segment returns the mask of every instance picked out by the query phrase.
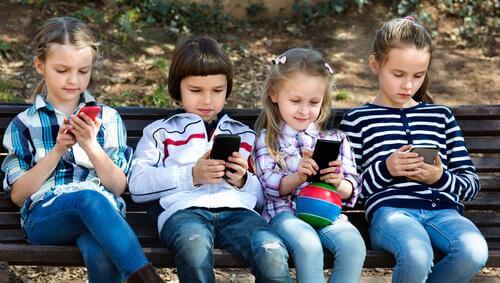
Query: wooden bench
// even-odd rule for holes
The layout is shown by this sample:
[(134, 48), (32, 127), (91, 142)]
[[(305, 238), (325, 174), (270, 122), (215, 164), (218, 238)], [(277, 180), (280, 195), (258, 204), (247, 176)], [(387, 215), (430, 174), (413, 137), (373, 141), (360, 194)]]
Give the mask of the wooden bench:
[[(465, 215), (477, 225), (488, 241), (490, 250), (487, 266), (492, 267), (500, 267), (500, 106), (465, 106), (452, 109), (461, 127), (466, 138), (466, 143), (480, 177), (482, 190), (474, 201), (466, 203)], [(73, 246), (42, 246), (28, 245), (25, 240), (19, 224), (19, 209), (9, 199), (2, 196), (0, 200), (0, 261), (13, 265), (83, 266), (83, 261), (77, 248)], [(124, 197), (127, 203), (127, 218), (137, 235), (147, 256), (156, 267), (174, 267), (174, 258), (173, 253), (161, 247), (155, 225), (147, 216), (145, 211), (146, 205), (133, 203), (129, 195), (125, 193)], [(134, 147), (142, 135), (142, 129), (152, 121), (173, 114), (173, 109), (156, 109), (132, 107), (118, 108), (128, 129), (128, 144)], [(356, 208), (350, 209), (345, 212), (362, 233), (368, 248), (368, 252), (364, 267), (392, 267), (395, 262), (393, 257), (389, 253), (371, 250), (366, 221), (365, 222), (363, 207), (359, 204)], [(18, 113), (25, 109), (28, 105), (0, 105), (0, 138), (2, 137), (9, 122)], [(244, 263), (238, 258), (224, 251), (214, 250), (216, 267), (245, 267)], [(259, 112), (259, 109), (230, 109), (228, 114), (252, 127)], [(337, 126), (346, 109), (340, 109), (335, 112), (334, 119)], [(332, 266), (332, 257), (329, 253), (325, 258), (325, 269)], [(1, 160), (6, 156), (3, 152)]]

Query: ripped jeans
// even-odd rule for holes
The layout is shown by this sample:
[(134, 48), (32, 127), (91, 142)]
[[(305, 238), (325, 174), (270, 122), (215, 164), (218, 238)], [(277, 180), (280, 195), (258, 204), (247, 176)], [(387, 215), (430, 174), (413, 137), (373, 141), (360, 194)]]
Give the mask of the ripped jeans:
[(213, 270), (214, 260), (212, 252), (213, 248), (225, 249), (238, 256), (250, 265), (251, 270), (256, 278), (256, 282), (290, 282), (290, 278), (288, 266), (288, 254), (280, 238), (274, 233), (269, 225), (256, 213), (242, 208), (190, 208), (175, 212), (165, 223), (161, 230), (160, 237), (164, 245), (175, 252), (175, 262), (180, 282), (215, 282), (215, 275)]

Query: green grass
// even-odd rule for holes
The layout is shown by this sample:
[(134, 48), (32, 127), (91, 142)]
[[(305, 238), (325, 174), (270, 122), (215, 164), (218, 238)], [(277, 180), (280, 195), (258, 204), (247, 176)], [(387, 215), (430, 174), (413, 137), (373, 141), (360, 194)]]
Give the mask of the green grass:
[(10, 103), (17, 102), (23, 102), (23, 100), (17, 97), (14, 92), (14, 88), (11, 82), (2, 78), (0, 78), (0, 102), (12, 102)]
[(161, 85), (157, 85), (151, 95), (147, 95), (144, 99), (144, 106), (147, 107), (166, 107), (170, 106), (170, 100), (168, 96), (167, 98), (167, 91), (165, 86)]
[(168, 70), (168, 66), (167, 62), (164, 58), (158, 57), (159, 58), (155, 58), (152, 65), (153, 65), (153, 67), (163, 72), (166, 72)]
[(351, 95), (349, 92), (342, 90), (340, 91), (338, 91), (335, 95), (335, 100), (339, 101), (346, 100), (350, 99)]

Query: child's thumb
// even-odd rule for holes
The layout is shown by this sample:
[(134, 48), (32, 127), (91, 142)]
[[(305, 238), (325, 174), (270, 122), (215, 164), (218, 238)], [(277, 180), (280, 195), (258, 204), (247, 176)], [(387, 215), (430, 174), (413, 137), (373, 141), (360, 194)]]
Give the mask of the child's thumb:
[(100, 128), (100, 127), (102, 123), (101, 119), (97, 118), (95, 118), (94, 122), (94, 126), (95, 124), (96, 128)]
[(202, 155), (201, 159), (209, 159), (211, 152), (211, 150), (208, 150), (207, 152)]
[(398, 151), (401, 152), (405, 152), (411, 149), (412, 147), (412, 145), (408, 144), (406, 145), (405, 145), (399, 148)]
[(313, 154), (312, 151), (311, 151), (307, 149), (303, 149), (302, 152), (302, 157), (307, 158), (311, 158)]

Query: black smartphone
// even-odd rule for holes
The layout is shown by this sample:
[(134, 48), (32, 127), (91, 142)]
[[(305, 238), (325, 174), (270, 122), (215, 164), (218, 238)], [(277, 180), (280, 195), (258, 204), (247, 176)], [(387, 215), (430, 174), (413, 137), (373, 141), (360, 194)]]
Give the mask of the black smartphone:
[(416, 152), (421, 156), (424, 158), (424, 162), (431, 165), (434, 165), (434, 161), (437, 156), (438, 152), (438, 148), (434, 146), (423, 146), (421, 147), (414, 147), (409, 151), (414, 152)]
[(321, 182), (320, 177), (319, 171), (326, 168), (330, 167), (329, 162), (336, 160), (338, 157), (340, 149), (340, 141), (327, 140), (323, 139), (318, 139), (314, 150), (312, 158), (317, 164), (319, 168), (318, 173), (309, 177), (308, 180), (310, 182)]
[(219, 134), (214, 137), (214, 140), (211, 153), (210, 155), (210, 159), (216, 159), (221, 160), (228, 161), (228, 157), (232, 155), (233, 152), (238, 152), (240, 145), (240, 136), (232, 134)]

